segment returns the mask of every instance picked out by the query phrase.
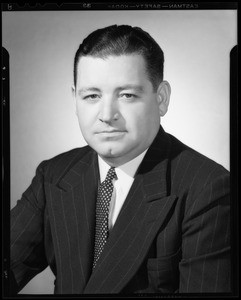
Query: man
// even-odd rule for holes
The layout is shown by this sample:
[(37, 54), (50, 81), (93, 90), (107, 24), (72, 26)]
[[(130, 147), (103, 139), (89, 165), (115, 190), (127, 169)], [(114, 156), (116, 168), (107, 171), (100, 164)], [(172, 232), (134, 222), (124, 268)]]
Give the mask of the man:
[(88, 146), (61, 154), (40, 164), (32, 183), (12, 211), (11, 256), (12, 290), (19, 291), (30, 279), (49, 265), (56, 277), (55, 294), (109, 294), (230, 292), (229, 172), (220, 165), (191, 149), (166, 132), (160, 125), (160, 118), (167, 113), (171, 90), (167, 81), (163, 80), (163, 52), (149, 34), (136, 27), (115, 25), (100, 29), (90, 34), (83, 42), (76, 53), (74, 65), (74, 85), (72, 89), (80, 128)]

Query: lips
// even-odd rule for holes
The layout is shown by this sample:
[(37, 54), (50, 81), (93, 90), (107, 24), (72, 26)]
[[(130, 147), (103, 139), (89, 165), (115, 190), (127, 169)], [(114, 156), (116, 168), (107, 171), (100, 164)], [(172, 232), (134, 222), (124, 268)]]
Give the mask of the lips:
[(97, 131), (96, 134), (110, 134), (119, 133), (123, 133), (127, 131), (123, 130), (117, 129), (114, 129), (110, 130), (105, 130)]
[(122, 138), (126, 132), (126, 130), (122, 130), (114, 129), (115, 130), (111, 129), (113, 130), (103, 130), (96, 132), (97, 136), (98, 136), (103, 139), (106, 140), (116, 140)]
[(105, 134), (106, 132), (106, 134), (117, 133), (121, 133), (125, 131), (117, 130), (113, 130), (111, 131), (102, 131), (98, 133), (102, 134), (101, 133)]

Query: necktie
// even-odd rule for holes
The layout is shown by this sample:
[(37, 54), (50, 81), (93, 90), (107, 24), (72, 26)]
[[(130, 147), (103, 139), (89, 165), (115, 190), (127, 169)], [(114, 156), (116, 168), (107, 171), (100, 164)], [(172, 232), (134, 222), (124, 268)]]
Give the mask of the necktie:
[(112, 180), (117, 177), (115, 172), (115, 168), (111, 167), (108, 172), (106, 177), (99, 187), (98, 192), (96, 206), (96, 222), (95, 241), (94, 256), (93, 269), (94, 269), (100, 256), (101, 252), (102, 252), (108, 236), (108, 222), (109, 206), (111, 199), (113, 191), (113, 185)]

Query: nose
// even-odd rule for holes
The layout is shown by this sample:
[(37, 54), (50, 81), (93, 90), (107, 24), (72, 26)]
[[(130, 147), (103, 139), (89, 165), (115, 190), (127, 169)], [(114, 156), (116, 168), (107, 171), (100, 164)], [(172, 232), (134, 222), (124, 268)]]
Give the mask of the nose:
[(114, 120), (116, 120), (118, 115), (118, 110), (117, 105), (113, 99), (102, 99), (102, 103), (101, 103), (99, 115), (99, 119), (101, 122), (110, 123)]

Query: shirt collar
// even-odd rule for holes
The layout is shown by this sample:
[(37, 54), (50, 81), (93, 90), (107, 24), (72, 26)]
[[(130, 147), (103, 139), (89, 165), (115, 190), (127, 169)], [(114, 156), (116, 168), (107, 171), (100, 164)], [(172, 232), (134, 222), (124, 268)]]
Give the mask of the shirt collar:
[[(120, 166), (115, 168), (116, 174), (118, 179), (122, 179), (123, 177), (127, 177), (134, 178), (137, 170), (143, 159), (148, 149), (146, 149), (146, 150), (136, 157), (130, 161)], [(105, 179), (108, 171), (110, 167), (98, 154), (98, 161), (100, 177), (100, 181), (103, 182)]]

